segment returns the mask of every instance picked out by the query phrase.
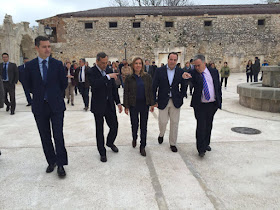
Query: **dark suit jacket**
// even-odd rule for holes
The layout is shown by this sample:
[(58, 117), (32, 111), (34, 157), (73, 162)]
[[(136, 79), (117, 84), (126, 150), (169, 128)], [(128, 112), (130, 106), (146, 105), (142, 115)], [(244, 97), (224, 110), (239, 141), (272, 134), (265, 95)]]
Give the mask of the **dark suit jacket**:
[[(79, 74), (81, 70), (81, 67), (78, 67), (75, 71), (74, 80), (75, 78), (75, 82), (78, 86), (79, 82)], [(87, 77), (87, 71), (91, 68), (86, 66), (85, 67), (85, 87), (88, 88), (90, 84), (89, 85), (89, 81)]]
[(22, 84), (23, 85), (24, 85), (25, 79), (24, 72), (25, 68), (24, 65), (20, 65), (19, 67), (18, 65), (19, 79), (19, 80)]
[[(8, 73), (9, 83), (11, 84), (15, 84), (17, 83), (19, 78), (19, 74), (18, 69), (15, 63), (13, 63), (9, 62), (8, 69)], [(0, 63), (0, 74), (3, 78), (3, 63)]]
[(4, 89), (1, 74), (0, 77), (0, 108), (3, 108), (4, 106), (4, 97), (5, 93), (4, 95)]
[(146, 66), (145, 64), (144, 67), (144, 71), (148, 73), (149, 75), (150, 73), (150, 75), (153, 79), (154, 73), (154, 67), (151, 65), (149, 65), (149, 72), (147, 71)]
[(100, 114), (104, 114), (105, 112), (107, 102), (107, 98), (111, 106), (112, 110), (115, 110), (115, 103), (120, 105), (120, 101), (116, 85), (114, 79), (112, 79), (108, 80), (107, 76), (102, 76), (102, 75), (98, 68), (95, 66), (88, 70), (86, 74), (90, 84), (92, 93), (91, 104), (91, 112), (93, 113)]
[(158, 104), (158, 108), (160, 109), (164, 109), (167, 105), (170, 98), (169, 95), (170, 90), (172, 94), (172, 99), (173, 103), (176, 108), (180, 108), (181, 107), (183, 103), (183, 99), (186, 94), (186, 81), (182, 78), (183, 70), (177, 67), (175, 69), (175, 73), (173, 81), (170, 87), (167, 72), (167, 68), (168, 67), (164, 66), (162, 67), (157, 69), (154, 76), (153, 83), (153, 91), (155, 99), (155, 100)]
[(36, 58), (26, 64), (25, 69), (25, 87), (33, 93), (33, 97), (32, 112), (37, 115), (44, 113), (43, 107), (45, 90), (47, 92), (48, 100), (49, 105), (52, 112), (56, 113), (65, 111), (65, 105), (63, 97), (66, 88), (68, 84), (64, 68), (62, 62), (50, 57), (49, 58), (47, 78), (47, 82), (45, 86), (42, 78), (40, 71), (38, 58)]
[[(201, 74), (199, 73), (195, 70), (191, 70), (190, 72), (192, 76), (192, 78), (190, 79), (193, 85), (194, 89), (193, 96), (192, 94), (191, 106), (198, 109), (201, 104), (201, 99), (203, 88), (203, 80)], [(220, 82), (219, 73), (217, 69), (214, 69), (208, 68), (212, 77), (215, 91), (215, 95), (216, 103), (217, 107), (221, 109), (222, 99), (221, 85)]]

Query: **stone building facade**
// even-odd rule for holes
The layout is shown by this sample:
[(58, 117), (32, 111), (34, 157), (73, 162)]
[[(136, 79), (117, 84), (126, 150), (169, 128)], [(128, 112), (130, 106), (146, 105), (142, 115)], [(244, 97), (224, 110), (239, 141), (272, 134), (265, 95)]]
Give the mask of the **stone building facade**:
[(20, 66), (23, 62), (23, 57), (27, 57), (31, 59), (32, 59), (37, 56), (34, 46), (34, 41), (35, 37), (39, 34), (37, 27), (33, 29), (29, 27), (29, 23), (27, 22), (23, 22), (15, 24), (14, 24), (11, 16), (10, 15), (6, 15), (3, 22), (3, 25), (0, 25), (0, 52), (1, 54), (5, 52), (9, 54), (10, 60), (10, 61), (15, 63)]
[(243, 72), (249, 59), (254, 60), (255, 55), (261, 59), (261, 63), (265, 58), (271, 64), (277, 64), (280, 59), (280, 4), (246, 5), (233, 5), (197, 6), (175, 7), (110, 7), (71, 13), (67, 13), (44, 19), (38, 21), (41, 25), (53, 27), (54, 31), (52, 38), (54, 51), (53, 56), (63, 60), (65, 59), (76, 60), (83, 57), (93, 62), (96, 54), (101, 51), (105, 52), (110, 56), (110, 60), (122, 60), (125, 56), (125, 50), (124, 43), (127, 44), (126, 51), (127, 57), (130, 61), (134, 57), (139, 56), (145, 59), (155, 60), (157, 65), (167, 62), (167, 56), (168, 52), (174, 51), (179, 53), (179, 62), (183, 64), (192, 58), (195, 54), (200, 53), (205, 54), (208, 61), (214, 61), (219, 69), (226, 60), (234, 72)]

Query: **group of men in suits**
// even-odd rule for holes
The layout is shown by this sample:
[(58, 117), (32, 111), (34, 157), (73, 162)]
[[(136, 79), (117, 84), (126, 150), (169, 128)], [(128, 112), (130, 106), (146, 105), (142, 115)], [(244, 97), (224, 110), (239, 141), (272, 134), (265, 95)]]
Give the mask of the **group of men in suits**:
[(192, 96), (191, 105), (193, 107), (196, 120), (197, 120), (196, 135), (197, 150), (200, 157), (204, 157), (206, 151), (211, 151), (210, 142), (212, 128), (214, 116), (218, 108), (221, 108), (222, 99), (221, 86), (219, 78), (219, 74), (217, 70), (206, 67), (205, 57), (202, 55), (196, 55), (193, 60), (194, 60), (195, 69), (191, 70), (189, 73), (185, 72), (176, 65), (178, 60), (178, 54), (173, 52), (168, 55), (168, 64), (156, 70), (153, 82), (154, 97), (157, 102), (156, 106), (159, 108), (159, 115), (158, 119), (160, 132), (158, 138), (159, 145), (163, 143), (164, 135), (169, 118), (170, 120), (170, 127), (169, 138), (170, 148), (172, 152), (177, 152), (178, 150), (176, 146), (178, 131), (178, 127), (180, 115), (180, 108), (183, 103), (183, 99), (186, 93), (186, 79), (191, 80), (194, 87), (194, 92)]
[[(177, 67), (178, 54), (173, 52), (168, 55), (168, 64), (160, 68), (153, 72), (153, 91), (156, 103), (155, 107), (159, 109), (159, 132), (158, 142), (162, 144), (168, 120), (170, 119), (170, 131), (169, 138), (170, 148), (174, 153), (178, 150), (176, 146), (180, 113), (180, 108), (186, 93), (186, 79), (190, 79), (194, 86), (194, 92), (192, 98), (191, 105), (194, 109), (195, 116), (197, 120), (196, 136), (197, 140), (197, 150), (202, 158), (205, 154), (206, 150), (211, 151), (210, 140), (213, 120), (215, 112), (221, 107), (222, 98), (218, 72), (212, 69), (207, 69), (204, 55), (198, 55), (194, 57), (195, 69), (188, 73)], [(35, 40), (35, 47), (38, 53), (38, 57), (25, 64), (25, 88), (33, 94), (32, 110), (40, 136), (44, 153), (48, 164), (46, 171), (48, 173), (52, 172), (57, 165), (57, 172), (59, 177), (65, 177), (66, 173), (63, 166), (68, 164), (67, 152), (65, 146), (63, 132), (63, 126), (65, 106), (64, 99), (64, 92), (68, 82), (62, 62), (50, 57), (51, 51), (50, 41), (47, 37), (39, 36)], [(116, 112), (116, 104), (120, 114), (122, 111), (122, 107), (115, 82), (119, 74), (106, 71), (108, 60), (108, 56), (103, 52), (97, 54), (96, 60), (96, 64), (93, 68), (87, 69), (83, 68), (85, 61), (80, 59), (80, 67), (77, 74), (83, 86), (86, 81), (90, 87), (92, 92), (91, 105), (90, 109), (94, 116), (95, 120), (97, 146), (102, 163), (107, 161), (104, 135), (104, 118), (110, 130), (106, 138), (106, 145), (116, 154), (119, 150), (114, 143), (118, 132), (118, 122)], [(9, 74), (8, 79), (4, 73), (4, 88), (13, 93), (10, 88), (9, 84), (15, 84), (16, 80), (16, 75)], [(0, 63), (0, 69), (9, 68)], [(55, 148), (52, 142), (52, 138), (55, 143)]]

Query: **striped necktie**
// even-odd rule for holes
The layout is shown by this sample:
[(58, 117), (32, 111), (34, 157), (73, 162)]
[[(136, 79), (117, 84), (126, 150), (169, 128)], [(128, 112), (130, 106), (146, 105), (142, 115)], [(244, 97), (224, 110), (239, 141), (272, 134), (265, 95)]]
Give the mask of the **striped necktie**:
[(204, 75), (205, 72), (202, 73), (203, 83), (203, 87), (205, 99), (208, 101), (210, 100), (210, 95), (208, 85)]

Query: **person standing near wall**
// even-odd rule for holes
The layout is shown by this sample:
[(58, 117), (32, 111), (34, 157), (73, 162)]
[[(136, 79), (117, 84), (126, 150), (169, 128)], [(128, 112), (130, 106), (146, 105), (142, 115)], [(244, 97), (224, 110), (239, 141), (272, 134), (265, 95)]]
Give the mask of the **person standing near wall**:
[(225, 80), (225, 89), (227, 88), (227, 84), (228, 78), (230, 75), (230, 68), (228, 67), (228, 63), (226, 62), (224, 62), (224, 66), (222, 67), (220, 72), (221, 74), (221, 86), (222, 88), (223, 80)]

